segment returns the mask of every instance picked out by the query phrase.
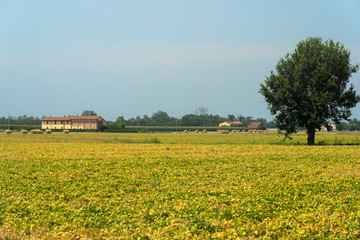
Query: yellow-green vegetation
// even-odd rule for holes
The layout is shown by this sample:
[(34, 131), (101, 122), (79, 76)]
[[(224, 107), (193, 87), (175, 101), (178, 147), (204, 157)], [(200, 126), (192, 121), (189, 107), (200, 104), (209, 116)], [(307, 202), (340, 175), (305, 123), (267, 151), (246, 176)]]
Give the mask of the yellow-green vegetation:
[(284, 144), (281, 137), (274, 134), (108, 134), (82, 133), (65, 135), (56, 133), (49, 135), (0, 134), (0, 239), (50, 239), (102, 239), (106, 238), (147, 239), (169, 238), (186, 239), (232, 238), (249, 239), (356, 239), (360, 238), (360, 146), (344, 144), (357, 144), (357, 134), (318, 134), (317, 140), (329, 144), (337, 143), (341, 145), (306, 146), (306, 134), (300, 134)]

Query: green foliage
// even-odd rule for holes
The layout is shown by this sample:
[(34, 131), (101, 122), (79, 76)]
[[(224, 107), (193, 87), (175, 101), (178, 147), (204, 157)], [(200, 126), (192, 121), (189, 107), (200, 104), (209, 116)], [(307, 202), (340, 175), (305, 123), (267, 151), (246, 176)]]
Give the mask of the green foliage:
[(156, 137), (152, 137), (154, 138), (151, 138), (150, 143), (161, 143), (160, 139)]
[(336, 129), (340, 131), (346, 130), (349, 131), (353, 131), (357, 130), (358, 132), (360, 129), (360, 121), (358, 119), (354, 118), (355, 119), (352, 119), (347, 122), (342, 122), (336, 125)]
[(152, 115), (151, 120), (156, 124), (154, 125), (161, 126), (166, 126), (170, 119), (171, 119), (169, 115), (165, 112), (160, 110), (158, 111)]
[(118, 128), (121, 130), (124, 130), (126, 126), (126, 123), (125, 122), (121, 122), (118, 124)]
[(80, 115), (83, 116), (97, 116), (97, 112), (96, 114), (93, 110), (84, 110), (82, 114)]
[[(151, 116), (145, 115), (141, 116), (143, 117), (137, 116), (134, 118), (130, 118), (126, 120), (123, 116), (119, 116), (116, 120), (116, 123), (125, 122), (127, 126), (172, 126), (176, 127), (185, 126), (193, 126), (197, 127), (212, 126), (212, 127), (217, 126), (222, 122), (227, 121), (239, 121), (243, 122), (244, 126), (247, 126), (250, 122), (255, 121), (262, 122), (267, 126), (267, 120), (263, 118), (259, 118), (255, 119), (251, 116), (247, 117), (242, 116), (241, 114), (236, 117), (232, 114), (230, 114), (226, 117), (222, 117), (218, 115), (208, 114), (207, 112), (207, 108), (199, 107), (195, 112), (195, 114), (186, 114), (180, 118), (170, 117), (166, 112), (159, 110)], [(270, 125), (269, 127), (274, 126)]]
[(37, 117), (35, 117), (23, 115), (23, 116), (14, 117), (10, 116), (6, 117), (1, 117), (0, 120), (0, 124), (9, 124), (10, 121), (10, 125), (41, 125), (41, 119), (40, 119)]
[[(41, 129), (41, 125), (10, 125), (10, 130), (16, 131), (25, 130), (29, 131), (33, 129)], [(8, 125), (6, 124), (2, 124), (4, 125), (0, 125), (0, 130), (3, 130), (8, 129)]]
[[(122, 122), (118, 123), (115, 122), (111, 123), (107, 126), (104, 127), (104, 131), (107, 132), (124, 132), (126, 127), (126, 126), (125, 122)], [(135, 130), (134, 132), (136, 132)]]
[(270, 75), (261, 86), (260, 92), (265, 98), (272, 114), (276, 115), (275, 119), (278, 127), (283, 130), (286, 130), (286, 136), (297, 131), (297, 127), (304, 127), (308, 132), (308, 144), (313, 144), (315, 136), (315, 129), (320, 129), (321, 125), (325, 125), (329, 120), (339, 123), (341, 119), (348, 120), (351, 114), (350, 110), (360, 101), (360, 97), (356, 93), (352, 85), (348, 86), (349, 80), (353, 73), (358, 71), (359, 65), (350, 65), (350, 53), (341, 43), (335, 43), (331, 40), (323, 42), (321, 38), (309, 38), (298, 43), (294, 52), (286, 54), (284, 58), (280, 59), (276, 66), (276, 73), (272, 71)]

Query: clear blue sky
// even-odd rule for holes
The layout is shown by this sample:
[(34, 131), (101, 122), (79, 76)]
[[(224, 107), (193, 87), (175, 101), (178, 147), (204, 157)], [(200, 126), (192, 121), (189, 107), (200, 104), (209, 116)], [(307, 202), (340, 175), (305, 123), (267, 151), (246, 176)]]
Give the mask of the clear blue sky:
[[(360, 62), (360, 0), (311, 0), (297, 1), (293, 0), (271, 1), (266, 0), (250, 1), (233, 0), (153, 1), (94, 1), (2, 0), (0, 7), (0, 116), (17, 116), (25, 114), (32, 116), (81, 114), (84, 109), (93, 110), (108, 120), (114, 120), (121, 115), (127, 118), (145, 114), (150, 115), (158, 110), (163, 110), (176, 117), (193, 112), (199, 106), (206, 106), (211, 114), (239, 114), (272, 119), (263, 98), (258, 92), (259, 84), (263, 82), (280, 58), (293, 49), (298, 42), (310, 36), (316, 36), (341, 42), (350, 50), (353, 63)], [(356, 73), (351, 80), (360, 94), (360, 74)], [(360, 118), (360, 105), (353, 110), (353, 117)]]

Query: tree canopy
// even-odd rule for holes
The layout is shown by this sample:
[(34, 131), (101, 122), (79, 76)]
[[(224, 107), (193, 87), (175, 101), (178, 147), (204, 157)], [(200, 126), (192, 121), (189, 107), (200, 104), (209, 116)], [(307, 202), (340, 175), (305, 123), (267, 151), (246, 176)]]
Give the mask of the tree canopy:
[(327, 126), (328, 121), (333, 121), (340, 124), (341, 119), (348, 120), (351, 114), (350, 109), (356, 106), (360, 99), (349, 80), (353, 73), (357, 72), (359, 68), (358, 64), (352, 65), (350, 62), (350, 51), (344, 48), (344, 46), (338, 42), (336, 43), (332, 40), (323, 41), (320, 37), (310, 37), (305, 40), (298, 43), (295, 50), (291, 53), (287, 53), (284, 58), (280, 59), (276, 66), (276, 72), (271, 71), (270, 75), (260, 87), (260, 93), (264, 96), (272, 115), (275, 115), (275, 121), (278, 128), (286, 131), (286, 138), (290, 134), (296, 132), (299, 127), (305, 128), (308, 133), (308, 145), (314, 144), (315, 138), (315, 131), (323, 126)]
[(97, 116), (97, 112), (96, 114), (93, 110), (84, 110), (82, 114), (80, 115), (83, 116)]

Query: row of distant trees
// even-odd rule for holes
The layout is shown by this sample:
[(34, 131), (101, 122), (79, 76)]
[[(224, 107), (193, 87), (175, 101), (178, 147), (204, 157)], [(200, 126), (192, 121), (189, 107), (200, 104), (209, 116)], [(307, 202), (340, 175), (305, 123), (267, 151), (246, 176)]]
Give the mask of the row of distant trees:
[[(263, 122), (266, 127), (271, 128), (275, 127), (273, 120), (269, 122), (264, 118), (254, 118), (250, 116), (247, 117), (240, 114), (236, 116), (232, 114), (230, 114), (225, 117), (220, 116), (206, 113), (208, 108), (200, 107), (192, 114), (188, 114), (183, 116), (179, 118), (169, 116), (166, 112), (160, 110), (154, 113), (150, 116), (146, 115), (133, 117), (126, 120), (123, 116), (119, 116), (115, 121), (107, 121), (111, 124), (117, 124), (124, 123), (120, 125), (123, 126), (142, 126), (205, 126), (218, 126), (219, 123), (226, 121), (240, 121), (246, 126), (251, 122), (256, 121)], [(11, 116), (7, 117), (0, 117), (0, 124), (23, 125), (41, 125), (41, 119), (37, 117), (33, 117), (24, 115), (23, 116), (15, 117)], [(86, 110), (80, 115), (85, 116), (97, 116), (97, 113), (91, 110)]]
[(41, 125), (41, 118), (23, 115), (21, 116), (15, 117), (11, 116), (5, 117), (0, 117), (0, 124), (5, 125), (5, 124), (18, 125)]
[(336, 125), (336, 129), (340, 131), (347, 131), (345, 130), (351, 131), (360, 130), (360, 120), (359, 120), (355, 118), (353, 119), (351, 119), (347, 122), (341, 122), (341, 123)]
[[(208, 108), (200, 107), (192, 114), (188, 114), (178, 118), (169, 116), (167, 112), (159, 110), (150, 116), (146, 115), (134, 117), (127, 119), (120, 115), (115, 121), (108, 121), (110, 125), (117, 125), (117, 128), (122, 129), (126, 126), (218, 126), (219, 123), (227, 121), (229, 122), (238, 121), (242, 122), (245, 127), (251, 122), (262, 122), (266, 128), (276, 128), (275, 121), (268, 121), (264, 118), (254, 118), (251, 116), (244, 116), (240, 114), (236, 115), (230, 114), (224, 117), (218, 115), (208, 114), (207, 109)], [(23, 115), (16, 117), (12, 116), (4, 117), (0, 117), (0, 124), (5, 125), (5, 124), (16, 125), (41, 125), (41, 118)], [(347, 122), (342, 122), (336, 125), (337, 130), (350, 130), (348, 131), (360, 130), (360, 120), (355, 118), (350, 120)], [(91, 110), (86, 110), (80, 115), (85, 116), (97, 116), (97, 113)]]
[(196, 111), (192, 114), (188, 114), (183, 116), (179, 118), (169, 116), (166, 112), (159, 110), (150, 116), (146, 115), (133, 117), (133, 118), (126, 119), (122, 116), (118, 117), (115, 122), (117, 124), (124, 122), (128, 126), (218, 126), (222, 122), (229, 121), (227, 122), (238, 121), (242, 122), (245, 127), (251, 122), (256, 121), (263, 122), (266, 127), (270, 128), (275, 127), (274, 122), (269, 122), (264, 118), (256, 118), (239, 115), (236, 116), (232, 114), (230, 114), (225, 117), (219, 115), (209, 114), (205, 112), (200, 113)]

